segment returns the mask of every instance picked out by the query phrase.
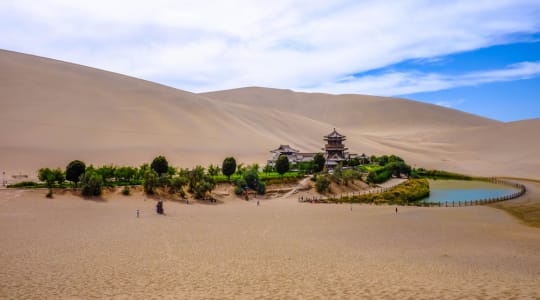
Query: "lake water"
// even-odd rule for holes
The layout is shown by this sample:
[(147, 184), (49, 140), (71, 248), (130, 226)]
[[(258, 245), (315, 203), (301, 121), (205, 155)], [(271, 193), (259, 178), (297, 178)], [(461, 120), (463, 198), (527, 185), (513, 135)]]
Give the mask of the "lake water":
[(447, 180), (429, 180), (430, 188), (430, 196), (424, 199), (425, 202), (440, 202), (442, 203), (447, 202), (470, 201), (504, 196), (515, 192), (519, 190), (508, 186), (495, 184), (489, 182), (479, 181)]

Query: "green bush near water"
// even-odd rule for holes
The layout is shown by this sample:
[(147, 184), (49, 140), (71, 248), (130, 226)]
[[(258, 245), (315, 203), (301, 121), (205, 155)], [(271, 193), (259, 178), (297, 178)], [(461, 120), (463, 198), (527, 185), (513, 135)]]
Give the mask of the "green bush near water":
[(413, 174), (418, 177), (422, 178), (441, 179), (447, 179), (468, 180), (473, 180), (473, 177), (461, 174), (455, 173), (439, 170), (428, 170), (421, 168), (420, 168), (413, 171)]
[(393, 204), (403, 205), (417, 202), (422, 199), (429, 196), (430, 191), (427, 179), (411, 179), (383, 193), (371, 194), (357, 195), (332, 199), (328, 200), (332, 202), (359, 203)]

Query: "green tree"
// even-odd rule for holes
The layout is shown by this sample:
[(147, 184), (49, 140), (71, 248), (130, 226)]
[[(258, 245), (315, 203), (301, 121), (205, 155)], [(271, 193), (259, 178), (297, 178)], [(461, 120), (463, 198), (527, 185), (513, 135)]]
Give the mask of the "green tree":
[(211, 164), (208, 168), (208, 174), (211, 176), (218, 176), (221, 170), (219, 166)]
[(211, 191), (215, 188), (215, 183), (212, 177), (206, 174), (205, 173), (205, 169), (201, 166), (196, 166), (194, 169), (188, 172), (189, 190), (192, 194), (193, 193), (195, 198), (200, 199), (205, 198), (207, 193)]
[(59, 168), (57, 168), (53, 170), (52, 171), (54, 177), (54, 181), (58, 183), (62, 188), (66, 178), (65, 173)]
[(55, 175), (51, 169), (49, 168), (40, 168), (38, 172), (38, 179), (43, 182), (45, 182), (48, 188), (51, 190), (55, 181)]
[(354, 159), (350, 159), (348, 162), (348, 165), (352, 167), (356, 167), (356, 166), (360, 165), (360, 160), (357, 158), (352, 158)]
[(248, 168), (243, 164), (245, 163), (239, 163), (237, 166), (236, 170), (236, 174), (241, 176), (246, 172)]
[(182, 176), (178, 176), (170, 179), (170, 189), (171, 193), (181, 193), (182, 190), (183, 192), (183, 187), (187, 185), (188, 182), (188, 178)]
[(171, 177), (177, 174), (178, 172), (177, 168), (176, 168), (172, 166), (168, 166), (167, 173), (168, 176)]
[(116, 168), (112, 165), (105, 165), (95, 170), (102, 178), (104, 184), (108, 186), (112, 186), (112, 182), (115, 177), (115, 172)]
[(237, 166), (236, 161), (234, 157), (228, 157), (226, 158), (225, 158), (222, 164), (222, 172), (226, 177), (227, 175), (229, 182), (230, 180), (230, 176), (234, 174)]
[(147, 170), (145, 174), (144, 173), (143, 184), (144, 192), (147, 194), (154, 194), (155, 190), (155, 189), (158, 185), (158, 177), (157, 173), (153, 170)]
[(254, 171), (258, 172), (260, 168), (260, 165), (257, 163), (255, 163), (251, 164), (248, 168), (248, 170), (256, 170)]
[(286, 173), (289, 169), (290, 165), (289, 166), (289, 161), (287, 156), (281, 155), (276, 162), (276, 170), (281, 176)]
[(314, 156), (313, 161), (313, 171), (317, 173), (322, 171), (326, 162), (326, 161), (323, 154), (322, 153), (318, 153)]
[(273, 172), (274, 168), (272, 166), (268, 165), (266, 165), (263, 170), (265, 174), (266, 172), (266, 174), (272, 172)]
[(366, 182), (371, 184), (376, 183), (376, 178), (377, 176), (375, 172), (369, 172), (367, 178), (366, 177)]
[(80, 179), (81, 175), (85, 173), (86, 166), (85, 163), (79, 160), (74, 160), (69, 163), (66, 168), (66, 174), (65, 172), (66, 178), (67, 180), (73, 182), (75, 186), (76, 187)]
[(103, 183), (103, 178), (100, 174), (95, 171), (91, 170), (87, 170), (81, 178), (81, 192), (83, 196), (98, 196), (102, 194), (102, 190), (104, 182)]
[(143, 163), (138, 169), (136, 175), (136, 179), (139, 180), (143, 180), (145, 175), (148, 170), (150, 170), (150, 167), (148, 163)]
[(259, 179), (257, 171), (254, 169), (249, 169), (243, 176), (246, 183), (248, 187), (254, 190), (257, 190), (259, 183)]
[(114, 174), (114, 176), (117, 180), (130, 182), (131, 181), (136, 178), (137, 169), (133, 167), (127, 166), (122, 166), (124, 167), (119, 167), (115, 169)]
[(151, 169), (155, 171), (158, 175), (161, 175), (168, 172), (168, 167), (169, 167), (167, 159), (163, 156), (159, 156), (155, 158), (154, 159), (151, 164)]
[(326, 175), (325, 177), (321, 175), (317, 177), (317, 179), (315, 185), (317, 192), (322, 193), (326, 192), (328, 189), (330, 185), (330, 182)]

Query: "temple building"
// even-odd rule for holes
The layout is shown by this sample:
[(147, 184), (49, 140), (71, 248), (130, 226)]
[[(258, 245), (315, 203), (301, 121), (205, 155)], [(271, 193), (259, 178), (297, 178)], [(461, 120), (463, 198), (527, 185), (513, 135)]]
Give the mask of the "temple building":
[[(329, 134), (324, 136), (323, 139), (325, 142), (324, 148), (321, 149), (326, 160), (326, 165), (327, 169), (332, 169), (342, 161), (358, 158), (365, 157), (365, 153), (361, 156), (347, 152), (348, 148), (345, 147), (344, 142), (346, 140), (346, 136), (339, 134), (334, 127), (334, 130)], [(300, 162), (307, 162), (313, 160), (313, 157), (318, 153), (303, 153), (295, 149), (288, 145), (280, 145), (278, 148), (271, 151), (272, 155), (271, 159), (267, 161), (269, 165), (273, 167), (278, 158), (283, 155), (287, 157), (289, 161), (294, 165)]]
[(334, 128), (332, 132), (324, 137), (324, 141), (326, 142), (325, 147), (321, 149), (325, 151), (326, 166), (331, 169), (341, 162), (345, 160), (349, 160), (352, 156), (346, 151), (348, 150), (343, 143), (346, 139), (346, 136), (339, 134)]
[(316, 154), (317, 153), (302, 153), (288, 145), (280, 145), (277, 149), (271, 150), (272, 155), (271, 159), (267, 163), (268, 165), (273, 167), (280, 156), (286, 156), (290, 162), (294, 165), (300, 162), (304, 162), (311, 161)]

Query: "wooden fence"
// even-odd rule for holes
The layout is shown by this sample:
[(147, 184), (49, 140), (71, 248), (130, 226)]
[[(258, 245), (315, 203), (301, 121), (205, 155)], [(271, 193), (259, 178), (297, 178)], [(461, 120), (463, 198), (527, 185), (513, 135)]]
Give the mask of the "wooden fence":
[[(505, 185), (519, 190), (513, 193), (497, 197), (477, 200), (464, 201), (430, 202), (412, 202), (405, 205), (410, 206), (425, 206), (448, 207), (457, 207), (479, 205), (483, 205), (518, 198), (526, 193), (526, 188), (524, 185), (496, 178), (489, 178), (488, 181), (495, 184)], [(335, 194), (329, 197), (319, 196), (305, 197), (303, 196), (298, 199), (299, 202), (324, 203), (328, 203), (330, 199), (340, 199), (344, 197), (348, 197), (357, 195), (374, 194), (386, 192), (394, 188), (395, 187), (389, 187), (383, 188), (372, 189), (365, 191), (351, 192), (337, 195)]]

